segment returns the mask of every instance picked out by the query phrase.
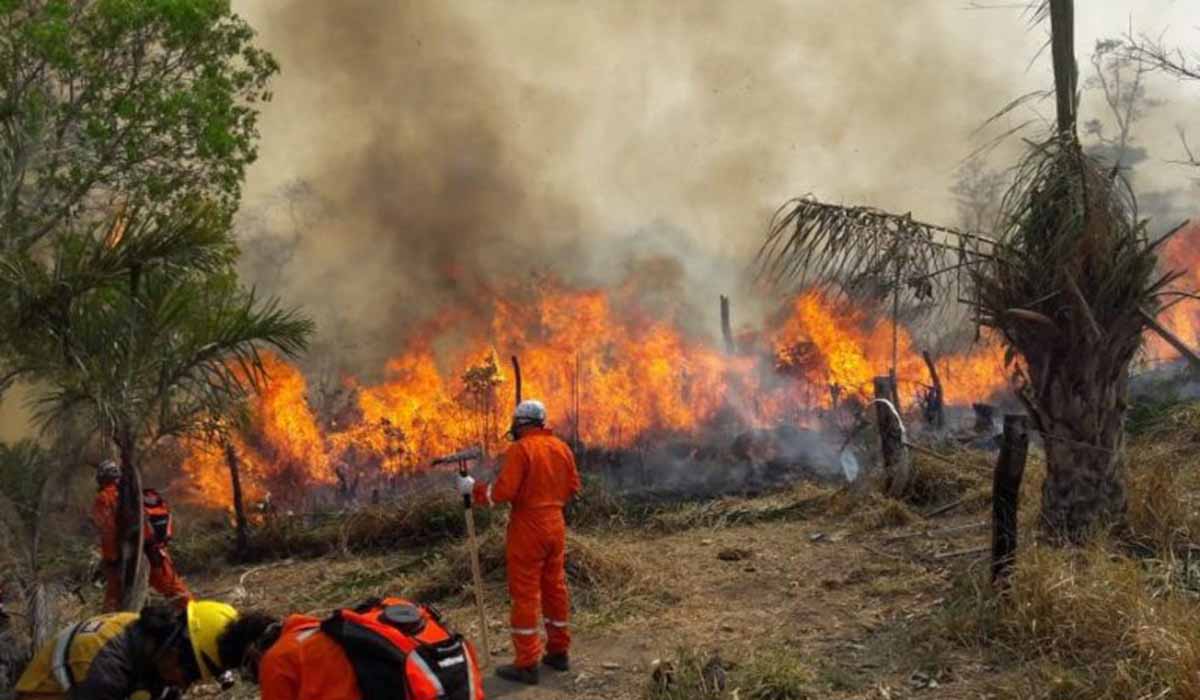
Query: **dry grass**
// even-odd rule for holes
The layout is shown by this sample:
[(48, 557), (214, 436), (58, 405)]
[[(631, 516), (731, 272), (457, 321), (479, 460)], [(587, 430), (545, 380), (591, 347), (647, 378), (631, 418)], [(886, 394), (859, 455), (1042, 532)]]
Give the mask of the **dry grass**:
[(949, 503), (971, 492), (986, 488), (990, 493), (990, 475), (996, 459), (995, 455), (987, 452), (963, 449), (943, 450), (937, 451), (954, 464), (917, 452), (913, 453), (914, 476), (908, 492), (905, 496), (905, 501), (913, 505), (928, 508)]
[(711, 529), (773, 521), (801, 519), (824, 512), (826, 501), (832, 492), (828, 488), (808, 483), (801, 483), (789, 489), (767, 496), (755, 498), (726, 498), (669, 505), (646, 509), (628, 519), (628, 523), (637, 525), (644, 531), (662, 535), (698, 529)]
[(1180, 555), (1200, 544), (1200, 503), (1195, 499), (1200, 490), (1200, 465), (1194, 455), (1190, 458), (1176, 445), (1168, 443), (1156, 443), (1139, 446), (1131, 450), (1129, 467), (1127, 527), (1124, 537), (1139, 548), (1163, 556)]
[[(572, 533), (568, 535), (565, 568), (575, 608), (584, 614), (582, 622), (596, 624), (619, 619), (636, 612), (649, 612), (672, 600), (665, 584), (664, 572), (639, 562), (625, 546), (586, 535)], [(422, 601), (466, 603), (471, 592), (472, 578), (469, 549), (465, 542), (446, 549), (445, 554), (427, 562), (413, 581), (413, 596)], [(505, 558), (504, 533), (494, 528), (479, 540), (480, 572), (486, 584), (500, 586), (505, 580)]]
[(1002, 671), (1003, 680), (995, 684), (994, 693), (1001, 698), (1039, 699), (1198, 698), (1200, 694), (1200, 559), (1194, 556), (1200, 532), (1200, 512), (1194, 494), (1200, 492), (1200, 407), (1178, 404), (1141, 419), (1141, 427), (1129, 447), (1128, 508), (1125, 528), (1083, 550), (1034, 544), (1038, 532), (1044, 464), (1039, 453), (1031, 451), (1023, 485), (1021, 510), (1022, 544), (1009, 590), (1001, 596), (993, 593), (981, 566), (962, 574), (944, 612), (929, 634), (984, 653)]
[(979, 631), (1024, 665), (1026, 682), (1005, 691), (1009, 697), (1074, 699), (1093, 698), (1200, 698), (1200, 611), (1191, 595), (1155, 595), (1148, 570), (1141, 562), (1116, 554), (1110, 546), (1096, 545), (1084, 551), (1032, 546), (1021, 556), (1009, 592), (1000, 598), (978, 592), (976, 612)]
[(717, 652), (706, 652), (695, 649), (681, 649), (674, 659), (658, 664), (643, 693), (644, 700), (724, 700), (731, 699), (762, 700), (809, 700), (824, 696), (815, 690), (816, 673), (803, 662), (799, 650), (773, 647), (759, 650), (744, 662), (732, 663), (721, 658)]
[(843, 489), (828, 495), (825, 501), (824, 515), (852, 524), (858, 531), (870, 531), (909, 525), (920, 517), (913, 513), (906, 504), (874, 492)]
[[(311, 558), (433, 546), (465, 537), (465, 521), (462, 504), (456, 498), (429, 498), (400, 506), (374, 506), (347, 513), (337, 512), (307, 516), (278, 516), (251, 530), (249, 550), (241, 558), (234, 555), (233, 532), (227, 528), (187, 530), (172, 545), (172, 552), (178, 566), (185, 572), (202, 571), (235, 559), (245, 564), (291, 558)], [(475, 516), (477, 530), (485, 532), (505, 517), (501, 511), (477, 508)]]

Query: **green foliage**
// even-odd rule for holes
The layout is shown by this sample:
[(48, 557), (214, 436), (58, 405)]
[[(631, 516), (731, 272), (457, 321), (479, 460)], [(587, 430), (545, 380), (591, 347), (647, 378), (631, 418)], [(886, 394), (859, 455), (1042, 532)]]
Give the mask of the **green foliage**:
[(258, 103), (269, 98), (268, 79), (279, 69), (272, 56), (252, 45), (253, 30), (231, 10), (228, 0), (25, 0), (0, 2), (0, 229), (26, 245), (49, 235), (90, 230), (107, 217), (114, 202), (167, 213), (183, 202), (200, 198), (213, 202), (226, 213), (236, 210), (245, 169), (256, 157)]
[(28, 527), (37, 516), (43, 487), (49, 475), (50, 454), (35, 441), (26, 439), (10, 444), (0, 442), (0, 490), (16, 510), (22, 522)]
[(264, 374), (259, 348), (266, 344), (292, 357), (304, 349), (313, 324), (290, 310), (281, 309), (275, 300), (260, 302), (252, 291), (241, 290), (231, 269), (216, 272), (175, 269), (160, 265), (131, 276), (129, 283), (100, 287), (77, 298), (62, 316), (48, 320), (49, 340), (56, 346), (43, 355), (37, 373), (46, 386), (38, 394), (41, 418), (51, 420), (80, 409), (102, 433), (134, 441), (191, 434), (228, 414)]

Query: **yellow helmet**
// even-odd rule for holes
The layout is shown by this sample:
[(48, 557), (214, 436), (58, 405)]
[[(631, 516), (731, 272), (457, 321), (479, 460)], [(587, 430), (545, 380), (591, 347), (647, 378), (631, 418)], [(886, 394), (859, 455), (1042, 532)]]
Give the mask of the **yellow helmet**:
[(217, 643), (218, 638), (228, 625), (238, 618), (238, 613), (232, 606), (218, 601), (192, 600), (187, 604), (187, 622), (190, 642), (201, 674), (201, 680), (210, 681), (221, 673), (223, 669)]

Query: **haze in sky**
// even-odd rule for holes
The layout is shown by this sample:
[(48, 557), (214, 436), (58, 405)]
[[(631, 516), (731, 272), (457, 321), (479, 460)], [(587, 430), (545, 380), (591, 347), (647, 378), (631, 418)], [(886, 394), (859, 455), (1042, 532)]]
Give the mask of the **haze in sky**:
[[(283, 66), (261, 121), (260, 159), (249, 171), (241, 230), (249, 279), (312, 314), (320, 326), (315, 356), (336, 358), (345, 370), (368, 371), (403, 343), (411, 321), (449, 303), (470, 305), (495, 283), (547, 268), (583, 282), (611, 282), (643, 258), (667, 255), (678, 267), (683, 293), (705, 307), (696, 316), (706, 324), (717, 293), (733, 293), (743, 320), (753, 302), (745, 288), (747, 266), (776, 207), (789, 197), (811, 193), (827, 201), (875, 205), (939, 222), (954, 222), (953, 174), (967, 156), (1008, 125), (1053, 115), (1051, 103), (1034, 104), (980, 135), (976, 129), (1011, 99), (1052, 84), (1048, 58), (1038, 56), (1049, 27), (1031, 27), (1019, 4), (997, 0), (852, 0), (848, 2), (654, 3), (582, 0), (429, 2), (233, 0)], [(1150, 96), (1167, 101), (1139, 125), (1135, 136), (1151, 157), (1137, 172), (1139, 188), (1167, 193), (1172, 217), (1188, 215), (1192, 171), (1165, 162), (1181, 155), (1175, 126), (1193, 126), (1200, 86), (1154, 77)], [(1167, 45), (1194, 46), (1200, 38), (1200, 6), (1183, 0), (1091, 1), (1077, 6), (1077, 53), (1085, 79), (1095, 40), (1132, 31), (1163, 35)], [(993, 168), (1012, 164), (1019, 142), (1012, 140), (989, 157)], [(1084, 94), (1083, 117), (1102, 115), (1095, 94)], [(21, 433), (23, 421), (0, 415), (0, 424)]]
[[(275, 242), (255, 270), (255, 246), (249, 246), (250, 275), (292, 302), (307, 304), (327, 331), (388, 346), (403, 342), (404, 320), (447, 302), (469, 303), (498, 280), (542, 265), (567, 276), (604, 282), (626, 268), (630, 257), (671, 254), (706, 298), (724, 290), (742, 296), (746, 268), (776, 207), (789, 197), (811, 193), (827, 201), (870, 204), (934, 221), (955, 222), (952, 175), (970, 153), (1015, 122), (1052, 119), (1052, 103), (1033, 104), (981, 134), (976, 130), (1013, 98), (1052, 85), (1048, 56), (1038, 56), (1049, 26), (1031, 26), (1021, 3), (957, 0), (715, 3), (565, 2), (424, 2), (236, 0), (284, 67), (262, 123), (261, 159), (249, 173), (246, 236)], [(1167, 43), (1187, 47), (1200, 38), (1200, 11), (1193, 2), (1082, 2), (1077, 10), (1077, 50), (1084, 79), (1095, 40), (1128, 32), (1165, 33)], [(1139, 173), (1140, 188), (1186, 189), (1189, 172), (1162, 162), (1181, 155), (1174, 127), (1194, 114), (1200, 87), (1155, 77), (1150, 96), (1168, 101), (1139, 125), (1135, 136), (1152, 156)], [(299, 180), (322, 206), (299, 210), (305, 235), (284, 254), (295, 220), (279, 217), (281, 188)], [(991, 154), (993, 168), (1015, 162), (1017, 138)], [(1103, 116), (1097, 95), (1085, 92), (1083, 116)]]

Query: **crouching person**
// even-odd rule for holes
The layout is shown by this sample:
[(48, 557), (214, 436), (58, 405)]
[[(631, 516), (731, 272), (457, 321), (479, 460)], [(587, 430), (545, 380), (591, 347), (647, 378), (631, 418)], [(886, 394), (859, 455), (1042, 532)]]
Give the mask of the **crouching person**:
[(482, 700), (484, 696), (474, 649), (461, 635), (451, 633), (443, 624), (436, 610), (398, 598), (372, 599), (355, 608), (339, 610), (326, 619), (294, 614), (281, 621), (263, 612), (246, 612), (222, 634), (217, 644), (222, 658), (239, 659), (243, 675), (260, 686), (262, 700)]
[(110, 613), (97, 616), (68, 627), (37, 652), (21, 676), (15, 689), (17, 700), (124, 700), (135, 694), (147, 693), (151, 698), (179, 697), (187, 687), (198, 681), (210, 681), (218, 677), (225, 668), (217, 649), (217, 638), (237, 616), (237, 612), (226, 604), (213, 601), (190, 601), (185, 611), (166, 606), (148, 606), (139, 613)]

